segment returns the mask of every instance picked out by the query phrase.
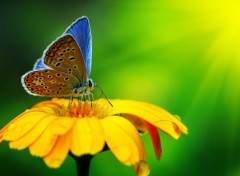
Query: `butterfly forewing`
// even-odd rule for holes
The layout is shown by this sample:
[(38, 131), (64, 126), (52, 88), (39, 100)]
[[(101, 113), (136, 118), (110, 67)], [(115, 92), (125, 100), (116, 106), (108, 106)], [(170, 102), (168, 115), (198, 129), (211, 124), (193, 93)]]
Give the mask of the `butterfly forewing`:
[(67, 96), (71, 96), (73, 93), (74, 88), (79, 87), (79, 80), (75, 77), (73, 75), (62, 72), (57, 71), (48, 69), (42, 69), (44, 70), (32, 71), (31, 71), (22, 76), (22, 82), (25, 84), (25, 88), (30, 94), (44, 96), (54, 97)]
[(68, 34), (67, 34), (54, 41), (47, 49), (43, 60), (45, 65), (46, 65), (54, 70), (63, 72), (70, 75), (74, 75), (79, 81), (80, 82), (85, 82), (87, 79), (87, 75), (84, 60), (80, 49), (72, 36)]
[(71, 34), (80, 48), (82, 53), (83, 57), (85, 63), (88, 76), (89, 78), (90, 76), (92, 60), (92, 38), (91, 33), (90, 26), (88, 18), (84, 16), (78, 19), (67, 29), (65, 33), (67, 34)]

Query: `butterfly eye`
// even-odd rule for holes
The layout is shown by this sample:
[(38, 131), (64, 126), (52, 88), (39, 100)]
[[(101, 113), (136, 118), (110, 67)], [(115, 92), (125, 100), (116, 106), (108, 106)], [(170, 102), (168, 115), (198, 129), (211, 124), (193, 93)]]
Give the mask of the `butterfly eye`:
[(88, 82), (88, 86), (91, 88), (93, 85), (92, 80), (89, 80)]

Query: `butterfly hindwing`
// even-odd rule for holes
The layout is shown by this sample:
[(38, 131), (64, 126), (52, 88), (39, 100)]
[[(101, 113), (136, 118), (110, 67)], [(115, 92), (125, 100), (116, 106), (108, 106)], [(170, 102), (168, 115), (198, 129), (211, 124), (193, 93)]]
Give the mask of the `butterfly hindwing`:
[(90, 27), (89, 21), (87, 17), (82, 17), (78, 19), (66, 30), (65, 34), (71, 34), (77, 43), (81, 50), (86, 68), (88, 76), (90, 78), (92, 59), (92, 39)]
[(25, 84), (24, 88), (31, 94), (34, 95), (45, 96), (54, 97), (67, 96), (71, 96), (73, 92), (74, 88), (78, 87), (79, 86), (79, 82), (77, 78), (72, 75), (66, 73), (48, 69), (42, 69), (44, 70), (31, 71), (22, 76), (22, 82), (24, 86)]
[(39, 59), (38, 59), (34, 65), (33, 70), (38, 70), (47, 69), (48, 68), (43, 62), (42, 58), (41, 58)]

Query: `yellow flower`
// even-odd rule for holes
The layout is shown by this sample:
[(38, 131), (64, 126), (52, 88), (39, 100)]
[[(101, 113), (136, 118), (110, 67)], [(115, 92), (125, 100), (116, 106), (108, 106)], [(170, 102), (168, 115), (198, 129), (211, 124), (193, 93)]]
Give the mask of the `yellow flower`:
[(44, 101), (39, 103), (30, 109), (25, 111), (14, 119), (0, 131), (0, 143), (4, 140), (9, 141), (10, 148), (21, 150), (28, 147), (32, 155), (42, 157), (45, 163), (50, 167), (57, 168), (62, 164), (69, 152), (76, 157), (86, 154), (94, 155), (102, 151), (106, 144), (119, 161), (126, 165), (132, 165), (138, 175), (148, 175), (149, 169), (146, 160), (144, 147), (138, 131), (149, 131), (153, 144), (157, 159), (160, 159), (161, 151), (161, 147), (160, 140), (157, 129), (157, 127), (177, 140), (181, 132), (187, 133), (187, 129), (177, 118), (161, 108), (147, 103), (130, 100), (110, 100), (112, 106), (104, 99), (97, 100), (91, 103), (87, 101), (81, 103), (77, 100), (73, 100), (72, 106), (68, 107), (69, 99), (59, 99), (55, 98), (50, 101)]

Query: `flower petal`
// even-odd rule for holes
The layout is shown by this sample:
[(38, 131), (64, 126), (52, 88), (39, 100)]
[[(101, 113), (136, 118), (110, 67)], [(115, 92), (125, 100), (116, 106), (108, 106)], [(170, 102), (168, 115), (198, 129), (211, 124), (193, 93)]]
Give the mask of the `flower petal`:
[(148, 131), (151, 137), (151, 138), (153, 145), (155, 154), (157, 159), (160, 160), (160, 159), (162, 152), (160, 137), (159, 135), (156, 127), (144, 120), (132, 115), (126, 114), (125, 117), (127, 117), (128, 121), (129, 119), (137, 129), (144, 132), (144, 131)]
[(28, 113), (24, 113), (24, 115), (20, 115), (21, 117), (16, 119), (16, 120), (8, 124), (8, 126), (5, 130), (2, 137), (5, 141), (6, 140), (10, 141), (19, 139), (21, 137), (27, 133), (37, 124), (44, 118), (46, 117), (46, 114), (42, 112), (30, 111), (26, 112)]
[(43, 133), (35, 142), (31, 144), (29, 148), (31, 155), (38, 156), (42, 157), (46, 155), (51, 151), (54, 146), (56, 142), (58, 137), (57, 135), (53, 135), (51, 130), (48, 127)]
[(18, 139), (13, 141), (10, 141), (10, 148), (21, 149), (23, 149), (27, 147), (37, 139), (47, 127), (49, 123), (50, 123), (55, 119), (58, 117), (54, 116), (46, 116), (40, 120), (38, 124), (37, 124), (27, 133)]
[(186, 133), (187, 133), (187, 129), (185, 125), (180, 122), (179, 119), (172, 115), (168, 112), (161, 108), (151, 104), (143, 102), (139, 102), (130, 100), (116, 100), (110, 102), (113, 104), (113, 108), (111, 109), (109, 113), (110, 115), (119, 114), (128, 114), (136, 116), (146, 121), (159, 128), (176, 139), (179, 138), (181, 132)]
[(139, 131), (143, 132), (147, 131), (146, 127), (143, 122), (143, 120), (136, 116), (128, 114), (124, 114), (125, 117), (130, 121), (131, 121), (131, 122)]
[(76, 123), (71, 132), (71, 136), (70, 149), (73, 154), (77, 156), (79, 156), (85, 154), (95, 154), (99, 152), (103, 149), (104, 145), (104, 139), (103, 130), (101, 125), (99, 119), (98, 119), (94, 117), (89, 117), (91, 118), (82, 118), (78, 119)]
[(50, 111), (51, 113), (54, 109), (55, 108), (60, 109), (58, 108), (62, 108), (62, 104), (61, 106), (60, 101), (62, 102), (61, 100), (67, 101), (64, 99), (58, 99), (59, 102), (55, 101), (57, 102), (53, 102), (56, 100), (54, 99), (50, 100), (52, 101), (44, 101), (37, 104), (32, 107), (33, 110), (33, 108), (37, 108), (41, 109), (44, 108), (46, 113), (47, 112)]
[[(36, 141), (31, 144), (29, 148), (32, 155), (39, 156), (43, 157), (44, 156), (48, 154), (52, 149), (57, 141), (58, 135), (62, 135), (67, 133), (72, 127), (74, 124), (76, 120), (75, 118), (70, 118), (58, 117), (58, 118), (54, 120), (49, 124), (47, 128)], [(50, 115), (49, 118), (51, 117)]]
[(145, 155), (142, 142), (140, 137), (136, 129), (129, 121), (124, 118), (117, 116), (111, 116), (104, 118), (101, 122), (104, 130), (106, 143), (115, 156), (123, 163), (127, 165), (133, 165), (137, 163), (142, 159), (145, 160)]
[(19, 115), (11, 121), (5, 126), (1, 129), (0, 130), (0, 144), (3, 140), (3, 135), (7, 130), (11, 130), (12, 127), (13, 129), (15, 125), (11, 125), (13, 124), (19, 119), (23, 117), (21, 116), (23, 116), (28, 113), (29, 113), (29, 110), (26, 110), (26, 111)]
[(143, 122), (148, 130), (149, 134), (150, 134), (154, 149), (155, 154), (157, 159), (160, 160), (160, 159), (162, 152), (160, 137), (159, 135), (156, 127), (145, 121), (143, 121)]
[(70, 142), (70, 138), (69, 134), (70, 134), (69, 132), (64, 135), (60, 136), (59, 136), (55, 145), (52, 149), (50, 153), (46, 156), (44, 157), (44, 161), (49, 167), (56, 168), (60, 167), (63, 162), (67, 156), (69, 151)]
[(77, 118), (63, 117), (59, 117), (51, 123), (49, 127), (53, 134), (59, 135), (63, 135), (64, 134), (71, 129), (76, 122)]

